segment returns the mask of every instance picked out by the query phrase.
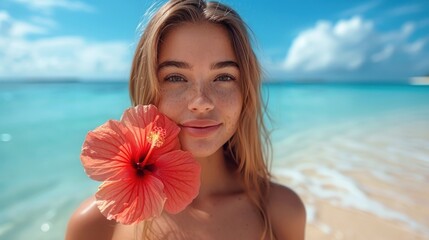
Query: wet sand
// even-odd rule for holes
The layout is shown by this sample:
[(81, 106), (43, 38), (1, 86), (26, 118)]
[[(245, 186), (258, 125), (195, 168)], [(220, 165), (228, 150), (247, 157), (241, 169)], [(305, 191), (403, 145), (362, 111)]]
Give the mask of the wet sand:
[(412, 116), (405, 116), (395, 113), (376, 118), (369, 118), (328, 127), (319, 131), (310, 131), (291, 136), (285, 141), (274, 144), (276, 153), (273, 172), (279, 182), (289, 186), (299, 193), (306, 206), (308, 221), (306, 235), (308, 239), (354, 239), (358, 240), (377, 239), (399, 240), (406, 239), (429, 239), (429, 189), (426, 185), (429, 181), (429, 113), (416, 111)]

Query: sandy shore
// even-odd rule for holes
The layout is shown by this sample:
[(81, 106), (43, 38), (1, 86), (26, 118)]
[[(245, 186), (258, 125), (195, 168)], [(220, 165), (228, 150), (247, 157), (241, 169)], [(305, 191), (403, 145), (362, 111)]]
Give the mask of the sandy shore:
[(287, 159), (282, 162), (276, 161), (273, 172), (279, 182), (291, 187), (301, 196), (307, 208), (308, 221), (306, 234), (308, 239), (350, 239), (357, 240), (380, 239), (398, 240), (409, 239), (429, 239), (429, 190), (428, 186), (429, 178), (429, 128), (427, 115), (423, 117), (390, 115), (383, 118), (371, 119), (330, 127), (317, 132), (312, 132), (291, 136), (288, 140), (275, 144), (278, 154), (275, 159)]
[(386, 220), (367, 212), (351, 209), (346, 209), (332, 205), (326, 202), (321, 202), (314, 205), (318, 210), (317, 219), (307, 225), (306, 239), (366, 239), (385, 239), (394, 240), (417, 239), (428, 239), (429, 236), (426, 236), (422, 233), (415, 232), (402, 224), (394, 221)]

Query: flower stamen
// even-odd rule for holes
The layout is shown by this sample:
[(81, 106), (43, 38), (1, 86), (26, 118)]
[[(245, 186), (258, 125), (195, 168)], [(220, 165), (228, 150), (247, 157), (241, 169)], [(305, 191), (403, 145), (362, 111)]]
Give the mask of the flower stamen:
[(147, 153), (143, 161), (142, 160), (142, 164), (145, 164), (149, 158), (152, 152), (155, 147), (159, 148), (160, 147), (164, 144), (165, 137), (166, 135), (166, 131), (164, 128), (158, 127), (153, 127), (151, 131), (148, 134), (146, 138), (147, 140), (150, 144), (150, 148)]
[(166, 133), (165, 129), (164, 129), (160, 127), (154, 127), (150, 133), (148, 134), (147, 139), (151, 144), (153, 146), (160, 147), (163, 145)]

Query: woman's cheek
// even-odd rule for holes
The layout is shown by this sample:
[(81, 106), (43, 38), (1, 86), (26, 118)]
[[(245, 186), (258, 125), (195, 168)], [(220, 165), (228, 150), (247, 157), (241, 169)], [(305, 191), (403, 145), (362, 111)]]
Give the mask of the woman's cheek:
[(230, 108), (235, 107), (240, 109), (241, 111), (242, 103), (242, 97), (241, 92), (238, 86), (234, 85), (230, 85), (232, 86), (227, 86), (219, 87), (215, 88), (213, 92), (216, 97), (217, 103)]
[(178, 121), (180, 119), (175, 119), (177, 114), (176, 113), (182, 111), (182, 107), (186, 105), (185, 93), (186, 91), (178, 89), (161, 89), (161, 97), (159, 102), (158, 107), (160, 111), (161, 112), (174, 121)]

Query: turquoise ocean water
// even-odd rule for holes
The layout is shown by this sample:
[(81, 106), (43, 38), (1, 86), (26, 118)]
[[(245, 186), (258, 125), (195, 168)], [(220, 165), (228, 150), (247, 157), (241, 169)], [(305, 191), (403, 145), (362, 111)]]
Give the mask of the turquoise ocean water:
[[(86, 133), (110, 119), (119, 119), (124, 109), (129, 106), (129, 101), (126, 83), (51, 83), (47, 84), (27, 83), (0, 83), (0, 239), (63, 239), (68, 217), (81, 201), (95, 191), (98, 183), (91, 180), (85, 175), (79, 161), (80, 149)], [(344, 130), (353, 125), (353, 132), (363, 134), (367, 131), (373, 132), (382, 127), (382, 121), (396, 122), (413, 121), (420, 123), (417, 127), (426, 131), (429, 126), (429, 87), (421, 86), (376, 84), (265, 84), (264, 93), (268, 101), (268, 109), (272, 121), (269, 125), (272, 130), (274, 149), (274, 170), (292, 179), (291, 183), (301, 184), (300, 177), (283, 170), (288, 161), (295, 161), (294, 156), (284, 153), (285, 149), (306, 147), (314, 142), (303, 139), (315, 136), (317, 141), (325, 141), (319, 136), (329, 136), (335, 126), (341, 126)], [(424, 181), (428, 180), (429, 162), (424, 148), (421, 158), (416, 158), (421, 167)], [(425, 233), (429, 233), (429, 226), (424, 222), (416, 221), (408, 227)], [(392, 215), (392, 211), (379, 214), (401, 221), (411, 221), (405, 213), (399, 212), (402, 216)], [(429, 146), (429, 136), (423, 135), (419, 140), (422, 146)], [(387, 171), (390, 165), (382, 165), (376, 174), (381, 175)], [(358, 139), (354, 139), (350, 144), (361, 143)], [(364, 210), (371, 211), (374, 209), (360, 206)], [(323, 188), (321, 193), (315, 197), (323, 197)], [(304, 135), (309, 132), (319, 135)], [(314, 210), (309, 206), (309, 214)]]

